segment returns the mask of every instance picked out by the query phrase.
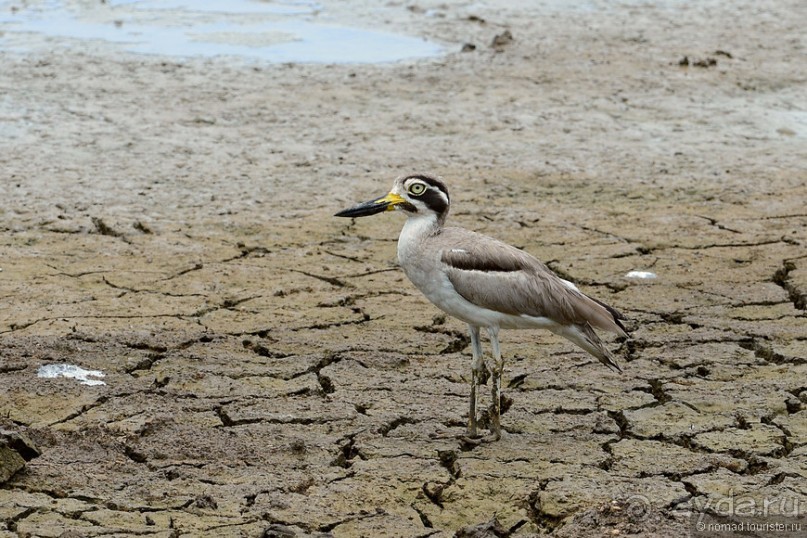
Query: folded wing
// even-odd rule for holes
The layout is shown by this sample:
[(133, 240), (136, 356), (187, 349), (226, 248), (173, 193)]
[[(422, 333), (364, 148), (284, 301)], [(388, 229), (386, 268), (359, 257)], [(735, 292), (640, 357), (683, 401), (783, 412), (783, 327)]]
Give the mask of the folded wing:
[(613, 308), (582, 293), (571, 283), (559, 277), (536, 258), (514, 247), (480, 234), (469, 234), (466, 230), (446, 228), (441, 233), (456, 235), (446, 242), (453, 247), (442, 252), (442, 262), (446, 264), (449, 279), (458, 293), (470, 302), (488, 309), (513, 315), (521, 315), (548, 318), (562, 325), (583, 325), (587, 323), (593, 327), (621, 335), (628, 336), (620, 320), (625, 318)]

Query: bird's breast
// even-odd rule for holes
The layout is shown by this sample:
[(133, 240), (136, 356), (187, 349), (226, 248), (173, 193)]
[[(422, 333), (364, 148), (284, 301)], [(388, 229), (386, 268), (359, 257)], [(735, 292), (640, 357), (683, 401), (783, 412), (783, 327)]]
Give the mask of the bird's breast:
[(434, 223), (425, 218), (409, 218), (405, 224), (398, 241), (397, 250), (399, 263), (407, 276), (417, 288), (433, 302), (437, 302), (441, 290), (444, 290), (448, 282), (447, 277), (441, 265), (441, 249), (435, 241), (435, 228)]
[(409, 229), (410, 233), (402, 233), (398, 245), (398, 251), (399, 263), (409, 279), (428, 300), (448, 314), (469, 323), (480, 326), (491, 326), (500, 324), (498, 319), (488, 319), (491, 312), (485, 312), (473, 305), (457, 293), (448, 276), (445, 265), (442, 261), (442, 247), (434, 236), (416, 235)]

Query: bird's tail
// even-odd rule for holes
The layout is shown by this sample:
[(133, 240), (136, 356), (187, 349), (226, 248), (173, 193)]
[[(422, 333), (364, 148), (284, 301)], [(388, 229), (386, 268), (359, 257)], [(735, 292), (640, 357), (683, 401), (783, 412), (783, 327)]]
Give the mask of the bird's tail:
[(617, 372), (623, 372), (612, 353), (607, 349), (602, 341), (588, 322), (580, 324), (564, 326), (556, 330), (557, 334), (566, 338), (576, 344), (596, 358), (605, 365)]

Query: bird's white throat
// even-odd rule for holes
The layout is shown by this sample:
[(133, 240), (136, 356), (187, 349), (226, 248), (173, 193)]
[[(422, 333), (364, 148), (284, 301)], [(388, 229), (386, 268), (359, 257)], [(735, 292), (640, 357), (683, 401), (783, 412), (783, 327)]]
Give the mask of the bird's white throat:
[(439, 229), (440, 225), (436, 214), (429, 212), (430, 213), (409, 215), (401, 231), (397, 246), (397, 250), (399, 263), (403, 264), (407, 258), (412, 256), (423, 242), (424, 238), (433, 234)]

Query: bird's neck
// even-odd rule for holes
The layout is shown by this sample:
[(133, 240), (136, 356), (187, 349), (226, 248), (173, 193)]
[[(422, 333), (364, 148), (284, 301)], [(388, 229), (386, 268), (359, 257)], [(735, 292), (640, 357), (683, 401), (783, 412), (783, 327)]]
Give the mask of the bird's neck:
[(425, 239), (438, 233), (442, 225), (442, 221), (436, 214), (430, 213), (425, 215), (414, 215), (408, 217), (401, 231), (398, 242), (398, 257), (401, 262), (415, 254), (420, 246), (424, 243)]

